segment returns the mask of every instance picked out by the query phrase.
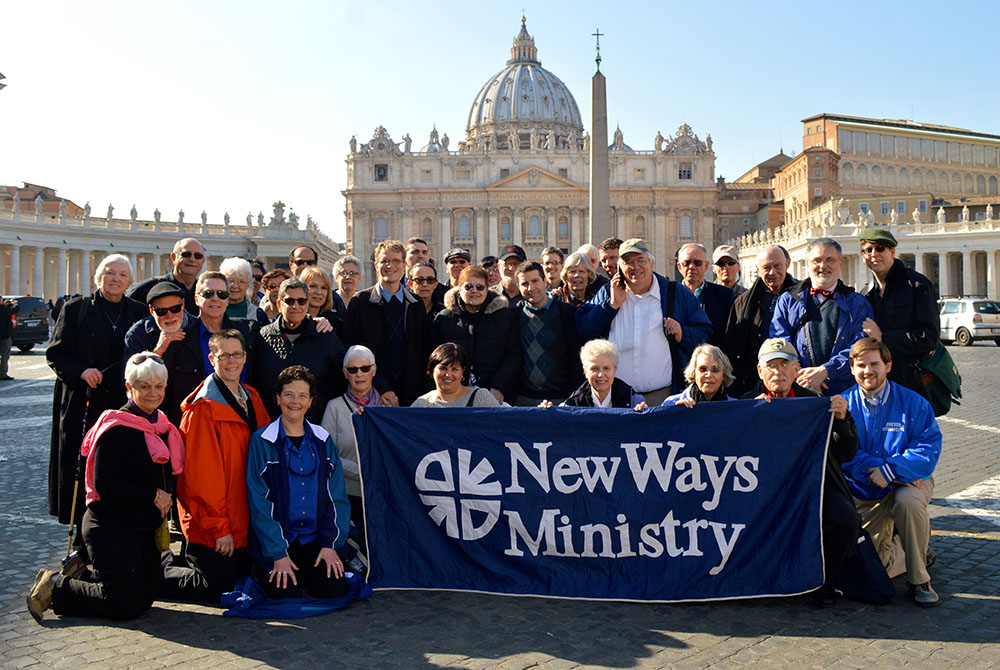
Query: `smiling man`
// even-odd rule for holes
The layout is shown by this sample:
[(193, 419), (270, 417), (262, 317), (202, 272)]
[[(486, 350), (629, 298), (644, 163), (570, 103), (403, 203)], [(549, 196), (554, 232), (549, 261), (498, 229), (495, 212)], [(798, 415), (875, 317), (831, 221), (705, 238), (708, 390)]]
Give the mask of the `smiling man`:
[(644, 239), (632, 238), (621, 244), (619, 269), (607, 286), (601, 288), (591, 300), (578, 307), (575, 316), (577, 331), (584, 341), (603, 336), (616, 345), (619, 352), (618, 376), (644, 396), (648, 406), (659, 405), (669, 395), (682, 388), (682, 373), (695, 347), (707, 340), (712, 331), (712, 325), (692, 293), (655, 272), (655, 262)]
[(935, 350), (939, 342), (940, 324), (936, 289), (927, 277), (906, 267), (896, 256), (897, 241), (890, 231), (879, 228), (866, 228), (860, 235), (860, 248), (862, 260), (872, 273), (872, 279), (861, 291), (871, 305), (875, 317), (866, 321), (863, 327), (866, 334), (882, 341), (889, 347), (894, 363), (889, 374), (889, 379), (923, 395), (917, 363)]
[(683, 285), (692, 292), (712, 324), (713, 331), (707, 342), (721, 348), (724, 342), (726, 324), (734, 299), (733, 291), (726, 286), (706, 281), (705, 276), (709, 267), (706, 248), (700, 244), (689, 243), (681, 246), (678, 252), (678, 270), (683, 277)]
[(830, 238), (817, 238), (807, 247), (807, 260), (810, 276), (779, 297), (770, 329), (770, 337), (786, 339), (794, 344), (802, 367), (795, 382), (800, 385), (828, 395), (838, 394), (852, 385), (848, 359), (848, 352), (854, 343), (865, 336), (863, 326), (873, 315), (870, 303), (861, 295), (840, 280), (843, 267), (842, 251), (839, 243)]
[(195, 299), (194, 288), (199, 274), (204, 267), (207, 255), (203, 247), (199, 241), (193, 238), (185, 238), (176, 242), (170, 256), (173, 269), (164, 275), (146, 280), (133, 286), (128, 292), (127, 296), (144, 303), (148, 303), (148, 294), (155, 285), (164, 281), (172, 283), (184, 290), (184, 297), (185, 307), (188, 312), (197, 317), (198, 311)]
[(162, 357), (173, 343), (183, 340), (184, 336), (183, 328), (190, 324), (193, 319), (184, 309), (184, 290), (171, 282), (160, 282), (149, 291), (147, 298), (149, 305), (149, 316), (135, 323), (126, 334), (123, 358), (123, 366), (134, 354), (146, 351), (151, 351)]

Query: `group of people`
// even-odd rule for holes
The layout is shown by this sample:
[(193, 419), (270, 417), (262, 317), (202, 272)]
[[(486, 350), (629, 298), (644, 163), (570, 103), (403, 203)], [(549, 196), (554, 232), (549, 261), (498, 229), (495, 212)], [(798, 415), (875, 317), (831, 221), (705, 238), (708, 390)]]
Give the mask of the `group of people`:
[[(536, 262), (515, 244), (475, 265), (467, 249), (453, 249), (444, 256), (441, 282), (424, 240), (382, 241), (374, 252), (375, 285), (358, 291), (363, 262), (351, 256), (340, 257), (329, 275), (318, 267), (318, 253), (306, 245), (291, 250), (288, 270), (232, 257), (205, 273), (206, 250), (192, 237), (176, 242), (168, 274), (134, 285), (128, 258), (107, 256), (94, 272), (95, 293), (67, 302), (56, 323), (46, 357), (56, 374), (49, 483), (50, 512), (76, 528), (75, 557), (59, 571), (40, 569), (27, 600), (37, 620), (49, 606), (59, 613), (127, 618), (139, 615), (158, 597), (215, 603), (240, 575), (250, 574), (270, 597), (342, 595), (349, 523), (364, 528), (357, 448), (350, 416), (368, 406), (415, 407), (579, 406), (639, 409), (741, 398), (830, 397), (834, 423), (823, 506), (827, 582), (816, 596), (824, 606), (835, 602), (837, 573), (862, 523), (872, 533), (887, 571), (907, 571), (918, 605), (937, 604), (928, 574), (929, 502), (941, 437), (913, 367), (938, 344), (936, 297), (932, 283), (897, 260), (893, 235), (877, 227), (861, 234), (861, 252), (873, 278), (861, 293), (841, 282), (842, 252), (836, 240), (820, 238), (808, 250), (809, 277), (799, 282), (788, 274), (789, 256), (781, 246), (766, 247), (756, 258), (758, 279), (744, 289), (737, 250), (723, 245), (711, 253), (717, 283), (707, 280), (709, 251), (696, 243), (678, 250), (678, 282), (660, 273), (644, 239), (610, 239), (569, 254), (549, 246)], [(165, 522), (174, 506), (185, 540), (183, 554), (163, 568)]]

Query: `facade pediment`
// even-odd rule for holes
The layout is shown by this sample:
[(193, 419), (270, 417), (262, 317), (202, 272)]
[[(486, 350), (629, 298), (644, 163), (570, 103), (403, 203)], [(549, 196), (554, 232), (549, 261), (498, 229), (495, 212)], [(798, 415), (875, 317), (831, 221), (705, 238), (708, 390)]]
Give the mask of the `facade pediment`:
[(577, 189), (582, 187), (583, 185), (566, 178), (540, 167), (533, 165), (524, 168), (514, 173), (499, 179), (486, 186), (487, 190), (500, 189), (519, 189), (570, 188)]

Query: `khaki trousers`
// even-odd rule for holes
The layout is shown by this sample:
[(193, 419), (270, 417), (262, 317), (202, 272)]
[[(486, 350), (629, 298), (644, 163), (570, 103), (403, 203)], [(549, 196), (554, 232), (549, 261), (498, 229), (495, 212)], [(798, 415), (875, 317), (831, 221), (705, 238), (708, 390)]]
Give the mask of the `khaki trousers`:
[[(879, 500), (872, 501), (855, 498), (855, 505), (862, 518), (862, 525), (872, 537), (880, 558), (890, 577), (907, 572), (909, 583), (920, 584), (931, 581), (926, 566), (926, 557), (929, 545), (930, 531), (928, 505), (933, 495), (934, 485), (933, 478), (922, 481), (923, 487), (900, 487)], [(894, 528), (898, 533), (898, 538), (893, 537)]]

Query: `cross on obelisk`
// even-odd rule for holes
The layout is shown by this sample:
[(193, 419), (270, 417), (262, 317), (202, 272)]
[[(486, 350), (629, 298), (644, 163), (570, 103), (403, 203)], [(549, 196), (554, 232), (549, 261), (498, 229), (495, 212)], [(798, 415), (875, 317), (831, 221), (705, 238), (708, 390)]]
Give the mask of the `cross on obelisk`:
[(606, 89), (606, 79), (599, 69), (601, 61), (599, 39), (602, 35), (598, 28), (592, 35), (597, 38), (597, 49), (596, 58), (597, 70), (592, 80), (592, 115), (590, 151), (589, 236), (589, 242), (596, 245), (605, 239), (613, 236), (611, 222), (610, 197), (610, 186)]

